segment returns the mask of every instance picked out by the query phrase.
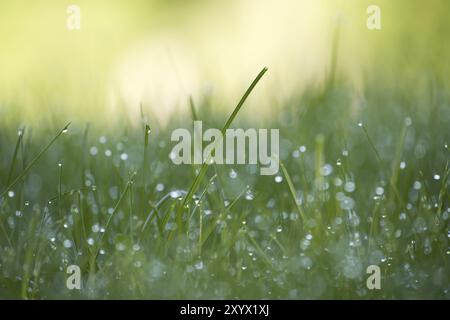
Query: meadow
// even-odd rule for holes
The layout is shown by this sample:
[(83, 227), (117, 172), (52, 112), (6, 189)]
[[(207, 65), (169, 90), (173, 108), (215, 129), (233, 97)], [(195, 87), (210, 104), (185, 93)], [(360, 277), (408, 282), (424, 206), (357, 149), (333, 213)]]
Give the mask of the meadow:
[[(293, 58), (274, 49), (278, 60), (256, 73), (249, 73), (265, 59), (263, 46), (261, 56), (241, 54), (246, 60), (238, 64), (238, 58), (222, 59), (210, 68), (239, 89), (221, 91), (219, 78), (216, 90), (202, 96), (196, 92), (158, 92), (182, 102), (163, 121), (153, 115), (165, 112), (163, 105), (119, 99), (117, 109), (107, 109), (104, 95), (112, 87), (105, 83), (115, 52), (136, 29), (150, 30), (144, 17), (150, 4), (134, 1), (135, 16), (119, 6), (117, 12), (98, 4), (97, 20), (90, 18), (82, 34), (56, 29), (54, 37), (66, 46), (51, 45), (47, 31), (62, 20), (52, 12), (36, 26), (33, 40), (26, 25), (13, 37), (0, 33), (6, 44), (0, 60), (0, 293), (1, 299), (304, 299), (450, 299), (450, 113), (448, 25), (445, 9), (447, 2), (435, 0), (439, 7), (405, 11), (402, 5), (385, 2), (383, 30), (363, 33), (366, 44), (345, 37), (350, 27), (333, 28), (328, 50), (315, 52), (327, 62), (317, 68), (321, 81), (308, 81)], [(191, 131), (194, 121), (203, 121), (204, 128), (279, 129), (279, 171), (274, 175), (260, 175), (261, 165), (199, 164), (174, 164), (170, 159), (172, 131), (183, 127)], [(381, 271), (381, 288), (372, 290), (366, 286), (369, 265), (378, 265)], [(68, 266), (80, 266), (81, 289), (71, 289), (67, 286)], [(29, 39), (35, 56), (30, 58), (20, 47), (22, 38)], [(177, 10), (154, 1), (176, 19), (186, 24)], [(356, 87), (351, 70), (358, 63), (362, 65)], [(103, 17), (131, 26), (113, 29)], [(264, 44), (277, 40), (262, 29)], [(279, 62), (285, 61), (290, 72), (283, 76)], [(408, 1), (412, 9), (424, 5), (419, 1)], [(130, 88), (143, 86), (138, 75)], [(365, 5), (361, 5), (361, 19), (365, 28)], [(11, 3), (8, 8), (21, 13), (20, 6)], [(83, 14), (93, 8), (82, 1)], [(270, 107), (270, 112), (258, 105), (262, 101)], [(153, 80), (172, 84), (172, 78)], [(361, 52), (364, 48), (373, 53), (366, 57)], [(206, 4), (199, 1), (194, 11)], [(183, 17), (197, 17), (190, 11)], [(316, 39), (318, 30), (310, 29)]]
[[(435, 87), (433, 96), (418, 100), (382, 86), (367, 86), (367, 99), (357, 115), (352, 115), (351, 102), (344, 85), (335, 84), (301, 97), (284, 110), (270, 126), (281, 128), (280, 156), (283, 166), (276, 176), (261, 176), (255, 165), (175, 165), (167, 160), (171, 149), (170, 130), (154, 132), (145, 120), (138, 129), (125, 125), (112, 133), (102, 134), (93, 126), (73, 123), (66, 128), (42, 130), (38, 136), (27, 126), (16, 132), (1, 132), (1, 178), (2, 186), (0, 213), (1, 239), (1, 268), (0, 295), (4, 298), (277, 298), (448, 298), (449, 280), (449, 136), (450, 111), (447, 91)], [(67, 290), (66, 285), (66, 267), (74, 264), (80, 266), (82, 275), (82, 290)], [(382, 290), (366, 289), (366, 266), (378, 264), (382, 271)], [(193, 116), (201, 118), (205, 113), (210, 124), (225, 122), (220, 116), (208, 115), (208, 105), (193, 106)], [(427, 104), (430, 112), (426, 117), (421, 110), (421, 103)], [(251, 125), (251, 119), (238, 119), (242, 127)]]

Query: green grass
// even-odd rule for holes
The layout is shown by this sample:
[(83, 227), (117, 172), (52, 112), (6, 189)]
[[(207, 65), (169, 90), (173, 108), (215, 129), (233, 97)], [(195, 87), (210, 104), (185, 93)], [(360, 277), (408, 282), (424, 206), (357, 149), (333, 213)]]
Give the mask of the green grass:
[[(334, 77), (324, 90), (311, 89), (282, 108), (267, 126), (280, 129), (280, 172), (275, 176), (260, 176), (256, 166), (205, 165), (199, 166), (175, 166), (169, 159), (171, 129), (178, 127), (191, 127), (190, 121), (177, 122), (175, 117), (166, 129), (149, 122), (141, 111), (142, 127), (124, 124), (107, 134), (104, 128), (75, 122), (61, 130), (35, 129), (32, 137), (29, 128), (18, 136), (10, 130), (0, 128), (0, 298), (48, 298), (339, 298), (449, 298), (449, 228), (450, 218), (449, 167), (450, 119), (449, 92), (443, 87), (434, 87), (435, 97), (417, 97), (412, 87), (389, 88), (376, 78), (366, 82), (364, 99), (356, 110), (352, 106), (352, 90)], [(208, 120), (208, 124), (225, 129), (230, 127), (256, 84), (265, 73), (264, 68), (250, 86), (224, 125), (222, 113), (211, 114), (207, 105), (195, 105), (191, 97), (190, 106), (193, 119)], [(78, 264), (82, 271), (82, 289), (70, 291), (66, 287), (66, 267), (72, 264)], [(369, 291), (366, 287), (366, 267), (371, 264), (380, 265), (382, 272), (381, 290)], [(251, 118), (239, 118), (239, 127), (255, 127)]]

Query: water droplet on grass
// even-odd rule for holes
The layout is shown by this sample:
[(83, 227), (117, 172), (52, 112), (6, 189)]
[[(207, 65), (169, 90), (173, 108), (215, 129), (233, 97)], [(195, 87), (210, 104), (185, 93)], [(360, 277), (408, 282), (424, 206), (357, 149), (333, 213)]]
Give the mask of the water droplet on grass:
[(195, 269), (199, 270), (203, 269), (204, 265), (202, 261), (197, 262), (194, 266), (195, 268)]
[(126, 248), (125, 244), (124, 244), (120, 242), (115, 245), (117, 246), (115, 246), (118, 251), (124, 251)]
[(340, 202), (340, 207), (345, 210), (350, 210), (354, 208), (354, 200), (350, 197), (344, 197)]
[(251, 190), (247, 190), (245, 195), (245, 199), (249, 201), (253, 200), (254, 198), (254, 196)]
[(67, 249), (72, 247), (72, 241), (68, 239), (66, 239), (65, 241), (64, 239), (63, 245), (66, 249), (67, 247)]
[(97, 155), (98, 151), (98, 148), (94, 146), (92, 146), (89, 151), (92, 156), (93, 156)]
[(91, 229), (94, 233), (98, 233), (100, 231), (100, 227), (99, 224), (94, 224)]
[(345, 191), (350, 193), (355, 191), (356, 187), (355, 183), (351, 181), (349, 181), (345, 183), (344, 188)]
[(342, 270), (345, 277), (350, 279), (354, 279), (358, 277), (362, 272), (362, 265), (361, 261), (357, 258), (353, 256), (347, 256), (341, 263)]
[(383, 195), (384, 193), (384, 188), (382, 187), (377, 187), (375, 191), (375, 193), (379, 196)]
[(320, 172), (322, 176), (327, 176), (331, 174), (333, 170), (333, 168), (330, 164), (326, 164), (321, 168)]
[(181, 197), (182, 195), (181, 191), (177, 190), (174, 190), (169, 193), (169, 194), (171, 198), (175, 199)]
[(422, 185), (419, 181), (415, 181), (413, 185), (413, 188), (416, 190), (420, 190)]

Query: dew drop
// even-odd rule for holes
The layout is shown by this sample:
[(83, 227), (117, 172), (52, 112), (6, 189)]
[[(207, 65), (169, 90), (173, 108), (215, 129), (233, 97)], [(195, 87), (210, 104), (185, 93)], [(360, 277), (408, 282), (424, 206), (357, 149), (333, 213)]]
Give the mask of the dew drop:
[(416, 190), (420, 190), (422, 185), (419, 181), (415, 181), (413, 185), (413, 188)]
[(345, 191), (350, 193), (354, 191), (355, 191), (356, 187), (355, 183), (351, 181), (349, 181), (345, 183), (344, 188)]
[(194, 266), (195, 268), (195, 269), (199, 270), (203, 269), (204, 265), (202, 261), (197, 262)]
[(125, 244), (124, 244), (120, 242), (115, 245), (117, 246), (115, 246), (118, 251), (124, 251), (126, 248)]
[(331, 174), (333, 170), (333, 168), (330, 164), (326, 164), (321, 168), (320, 172), (322, 176), (327, 176)]
[(97, 155), (98, 151), (98, 148), (94, 146), (92, 146), (89, 151), (92, 156), (93, 156)]
[(66, 239), (65, 241), (64, 239), (63, 246), (66, 248), (71, 248), (72, 246), (72, 241), (68, 239)]
[(98, 233), (100, 231), (100, 227), (99, 224), (94, 224), (91, 229), (94, 233)]

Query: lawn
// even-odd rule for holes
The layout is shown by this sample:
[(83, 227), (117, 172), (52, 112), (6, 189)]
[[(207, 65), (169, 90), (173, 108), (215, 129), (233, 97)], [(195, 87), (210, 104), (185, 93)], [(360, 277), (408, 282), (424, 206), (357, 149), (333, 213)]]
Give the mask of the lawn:
[[(450, 299), (450, 62), (448, 0), (349, 1), (270, 0), (200, 1), (131, 0), (124, 3), (80, 0), (69, 11), (57, 1), (43, 0), (32, 4), (21, 0), (1, 3), (0, 34), (0, 298), (5, 299), (353, 299)], [(224, 135), (230, 130), (250, 130), (255, 134), (278, 129), (277, 173), (273, 174), (259, 160), (244, 164), (211, 162), (209, 157), (187, 164), (173, 162), (173, 132), (186, 132), (192, 139), (192, 149), (207, 147), (207, 139), (197, 136), (200, 120), (203, 132)], [(381, 23), (374, 30), (366, 26), (368, 4), (379, 6)], [(371, 282), (378, 269), (380, 281)]]
[[(449, 93), (444, 88), (434, 87), (434, 97), (425, 97), (421, 100), (401, 94), (409, 88), (395, 88), (367, 84), (364, 99), (356, 112), (352, 108), (352, 93), (343, 83), (334, 83), (320, 89), (312, 89), (285, 107), (270, 123), (271, 128), (280, 128), (280, 170), (275, 176), (261, 176), (257, 165), (175, 165), (168, 158), (174, 143), (170, 141), (171, 128), (192, 127), (193, 120), (207, 114), (207, 125), (222, 128), (227, 117), (221, 114), (212, 114), (207, 105), (192, 105), (192, 119), (170, 122), (167, 128), (154, 130), (143, 114), (141, 126), (123, 124), (106, 133), (93, 124), (73, 123), (60, 129), (21, 127), (18, 131), (2, 130), (0, 137), (1, 154), (0, 163), (1, 190), (0, 205), (0, 296), (4, 298), (265, 298), (449, 298), (449, 214), (450, 167), (449, 162), (450, 120)], [(378, 265), (381, 270), (381, 290), (369, 290), (366, 286), (368, 265)], [(68, 265), (78, 265), (81, 271), (81, 290), (69, 290), (66, 285)], [(240, 119), (236, 113), (236, 123), (245, 128), (252, 127), (252, 119)]]

